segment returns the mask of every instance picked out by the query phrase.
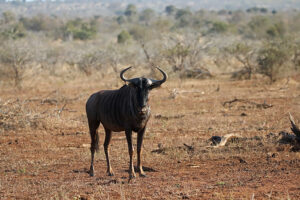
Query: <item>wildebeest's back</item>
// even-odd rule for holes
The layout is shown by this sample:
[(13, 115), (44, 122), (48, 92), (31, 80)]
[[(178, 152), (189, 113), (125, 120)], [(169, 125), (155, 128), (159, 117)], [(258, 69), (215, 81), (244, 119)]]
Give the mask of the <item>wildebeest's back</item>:
[(86, 106), (87, 115), (89, 120), (96, 120), (101, 122), (105, 128), (118, 132), (119, 131), (123, 131), (127, 128), (131, 128), (132, 122), (137, 122), (137, 112), (136, 110), (137, 104), (135, 100), (136, 99), (134, 91), (129, 86), (125, 85), (118, 90), (103, 90), (93, 94), (88, 100)]

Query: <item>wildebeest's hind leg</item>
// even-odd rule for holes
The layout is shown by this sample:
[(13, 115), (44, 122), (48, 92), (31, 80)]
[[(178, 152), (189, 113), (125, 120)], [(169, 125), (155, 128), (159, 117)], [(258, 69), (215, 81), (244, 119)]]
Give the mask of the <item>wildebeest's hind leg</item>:
[(125, 130), (126, 137), (128, 145), (128, 149), (130, 158), (129, 169), (129, 179), (131, 179), (135, 177), (136, 177), (136, 176), (133, 163), (133, 150), (134, 152), (132, 141), (132, 131), (130, 130)]
[(105, 134), (104, 149), (105, 154), (107, 163), (107, 173), (109, 176), (113, 176), (114, 174), (113, 170), (112, 170), (109, 158), (109, 146), (111, 139), (112, 135), (112, 131), (108, 129), (105, 128)]
[(91, 161), (90, 170), (89, 172), (90, 176), (94, 176), (94, 165), (93, 167), (94, 161), (94, 157), (95, 151), (98, 151), (99, 149), (99, 136), (97, 130), (100, 124), (100, 121), (93, 120), (89, 120), (89, 127), (91, 139), (91, 148), (90, 146), (91, 154)]
[(139, 170), (140, 176), (145, 177), (146, 175), (144, 171), (143, 172), (141, 157), (142, 151), (142, 147), (143, 139), (146, 127), (144, 128), (138, 132), (137, 137), (137, 166)]

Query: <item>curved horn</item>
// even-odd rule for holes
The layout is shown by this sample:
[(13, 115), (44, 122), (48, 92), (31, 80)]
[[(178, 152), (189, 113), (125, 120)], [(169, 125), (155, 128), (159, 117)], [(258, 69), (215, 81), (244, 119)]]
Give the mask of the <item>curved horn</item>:
[(125, 72), (131, 68), (133, 67), (131, 66), (125, 69), (120, 72), (120, 77), (124, 82), (129, 81), (131, 80), (129, 79), (125, 79), (123, 75)]
[(163, 74), (163, 79), (158, 81), (160, 82), (160, 84), (164, 83), (165, 82), (167, 78), (167, 74), (161, 69), (159, 67), (155, 67)]
[(163, 75), (163, 79), (159, 80), (155, 80), (151, 79), (152, 83), (151, 85), (151, 89), (159, 86), (166, 81), (168, 76), (167, 75), (163, 70), (158, 67), (156, 67), (162, 74)]

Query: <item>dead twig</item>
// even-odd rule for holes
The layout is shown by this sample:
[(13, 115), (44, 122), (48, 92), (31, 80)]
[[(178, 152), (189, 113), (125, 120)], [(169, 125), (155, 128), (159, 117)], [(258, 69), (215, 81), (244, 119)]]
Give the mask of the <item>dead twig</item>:
[(45, 96), (44, 99), (46, 99), (53, 94), (57, 92), (57, 90), (54, 90), (52, 91)]
[(41, 99), (41, 104), (43, 104), (47, 103), (51, 105), (57, 104), (58, 102), (58, 100), (56, 99), (43, 99), (42, 101)]
[(84, 94), (82, 94), (76, 97), (72, 98), (67, 98), (63, 97), (60, 99), (52, 98), (48, 98), (49, 96), (55, 92), (56, 92), (56, 90), (48, 94), (45, 98), (41, 99), (42, 98), (35, 98), (27, 99), (23, 102), (25, 103), (30, 102), (34, 102), (38, 101), (42, 104), (47, 104), (45, 103), (52, 105), (54, 105), (65, 102), (68, 103), (73, 102), (78, 100), (84, 96)]
[(59, 117), (66, 106), (68, 104), (64, 104), (62, 108), (58, 111), (58, 112)]
[(183, 145), (186, 147), (187, 147), (188, 150), (193, 151), (194, 149), (194, 147), (190, 145), (188, 145), (184, 143)]

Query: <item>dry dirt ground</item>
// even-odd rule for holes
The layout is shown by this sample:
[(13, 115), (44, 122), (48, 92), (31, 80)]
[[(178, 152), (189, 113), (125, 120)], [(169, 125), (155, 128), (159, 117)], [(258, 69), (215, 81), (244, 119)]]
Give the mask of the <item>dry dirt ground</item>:
[[(10, 88), (1, 88), (0, 95), (0, 199), (300, 199), (300, 152), (291, 145), (278, 142), (281, 130), (291, 134), (288, 112), (292, 114), (299, 125), (300, 115), (300, 76), (268, 85), (263, 80), (233, 81), (220, 79), (208, 80), (170, 80), (160, 88), (151, 92), (150, 101), (152, 112), (143, 146), (143, 164), (147, 177), (138, 177), (128, 182), (128, 170), (129, 157), (124, 133), (114, 133), (110, 148), (111, 160), (115, 174), (112, 178), (106, 175), (106, 163), (102, 147), (96, 156), (94, 177), (89, 177), (88, 172), (90, 163), (89, 136), (85, 111), (85, 103), (90, 94), (99, 90), (117, 88), (121, 86), (121, 81), (116, 83), (116, 79), (95, 80), (87, 82), (89, 78), (66, 82), (54, 82), (50, 84), (35, 84), (20, 91)], [(223, 136), (227, 134), (236, 134), (241, 137), (232, 139), (223, 147), (213, 147), (209, 139), (213, 136)], [(100, 127), (100, 143), (104, 141), (103, 127)]]

